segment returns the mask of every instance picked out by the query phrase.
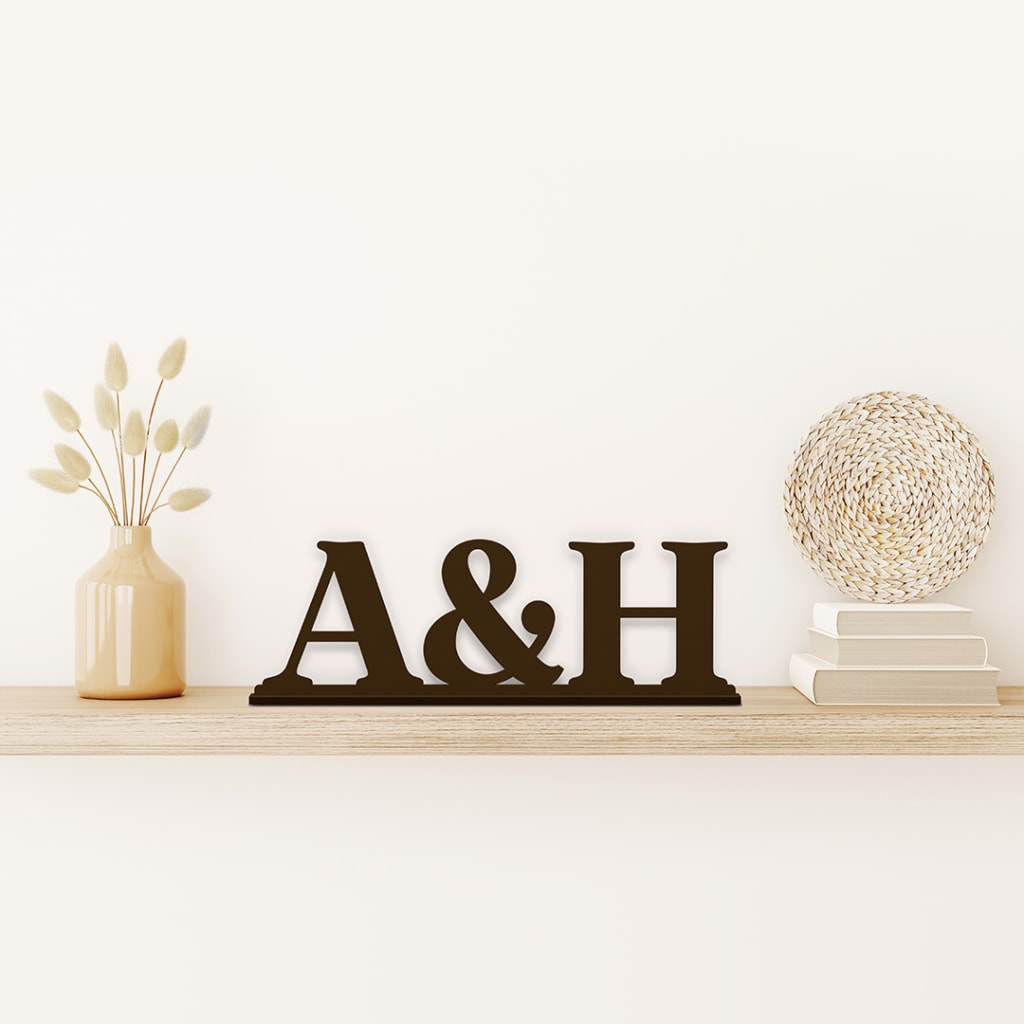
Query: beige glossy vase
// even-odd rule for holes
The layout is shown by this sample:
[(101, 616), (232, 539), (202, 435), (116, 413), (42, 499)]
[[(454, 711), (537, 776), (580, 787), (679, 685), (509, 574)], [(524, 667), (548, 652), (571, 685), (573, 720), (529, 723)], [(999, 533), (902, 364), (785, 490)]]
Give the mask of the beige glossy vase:
[(116, 699), (162, 698), (180, 695), (185, 690), (185, 582), (154, 553), (150, 527), (111, 527), (110, 546), (104, 557), (85, 573), (76, 583), (76, 688), (82, 697)]

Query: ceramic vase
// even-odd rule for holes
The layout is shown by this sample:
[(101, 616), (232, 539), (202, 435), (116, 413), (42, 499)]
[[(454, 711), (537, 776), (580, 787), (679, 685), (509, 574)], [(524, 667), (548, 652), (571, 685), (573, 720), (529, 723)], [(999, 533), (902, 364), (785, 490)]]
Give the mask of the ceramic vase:
[(181, 577), (162, 561), (153, 549), (151, 528), (142, 526), (112, 526), (109, 547), (104, 556), (81, 577), (76, 584), (76, 613), (75, 674), (77, 691), (82, 697), (116, 699), (165, 698), (179, 695), (185, 690), (185, 584)]

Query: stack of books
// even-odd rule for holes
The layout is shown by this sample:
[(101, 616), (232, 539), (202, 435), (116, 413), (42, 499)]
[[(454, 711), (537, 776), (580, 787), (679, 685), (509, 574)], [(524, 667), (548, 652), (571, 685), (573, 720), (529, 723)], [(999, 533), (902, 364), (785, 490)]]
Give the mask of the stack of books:
[(814, 604), (808, 653), (793, 654), (790, 665), (790, 683), (817, 705), (999, 705), (996, 683), (999, 670), (987, 663), (987, 641), (970, 633), (971, 608), (937, 603), (882, 604), (841, 602)]

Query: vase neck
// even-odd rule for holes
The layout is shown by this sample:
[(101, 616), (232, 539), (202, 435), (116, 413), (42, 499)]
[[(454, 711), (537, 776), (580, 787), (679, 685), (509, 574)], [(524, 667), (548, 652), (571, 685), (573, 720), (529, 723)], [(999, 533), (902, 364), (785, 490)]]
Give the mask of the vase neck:
[(147, 526), (111, 526), (110, 531), (110, 549), (128, 554), (139, 554), (152, 548), (152, 529)]

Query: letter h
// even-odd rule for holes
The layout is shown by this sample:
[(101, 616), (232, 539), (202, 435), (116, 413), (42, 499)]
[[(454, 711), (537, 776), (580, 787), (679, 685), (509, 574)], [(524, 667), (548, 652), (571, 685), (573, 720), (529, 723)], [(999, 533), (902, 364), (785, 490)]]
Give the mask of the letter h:
[(663, 542), (662, 547), (676, 556), (676, 605), (668, 607), (622, 607), (621, 602), (621, 555), (635, 546), (632, 542), (570, 542), (568, 546), (583, 556), (583, 672), (568, 681), (568, 687), (591, 695), (610, 697), (632, 691), (635, 697), (635, 681), (621, 673), (621, 620), (625, 618), (670, 618), (675, 620), (676, 671), (661, 681), (662, 695), (679, 704), (740, 704), (735, 688), (713, 672), (713, 638), (714, 555), (728, 546), (726, 542)]

